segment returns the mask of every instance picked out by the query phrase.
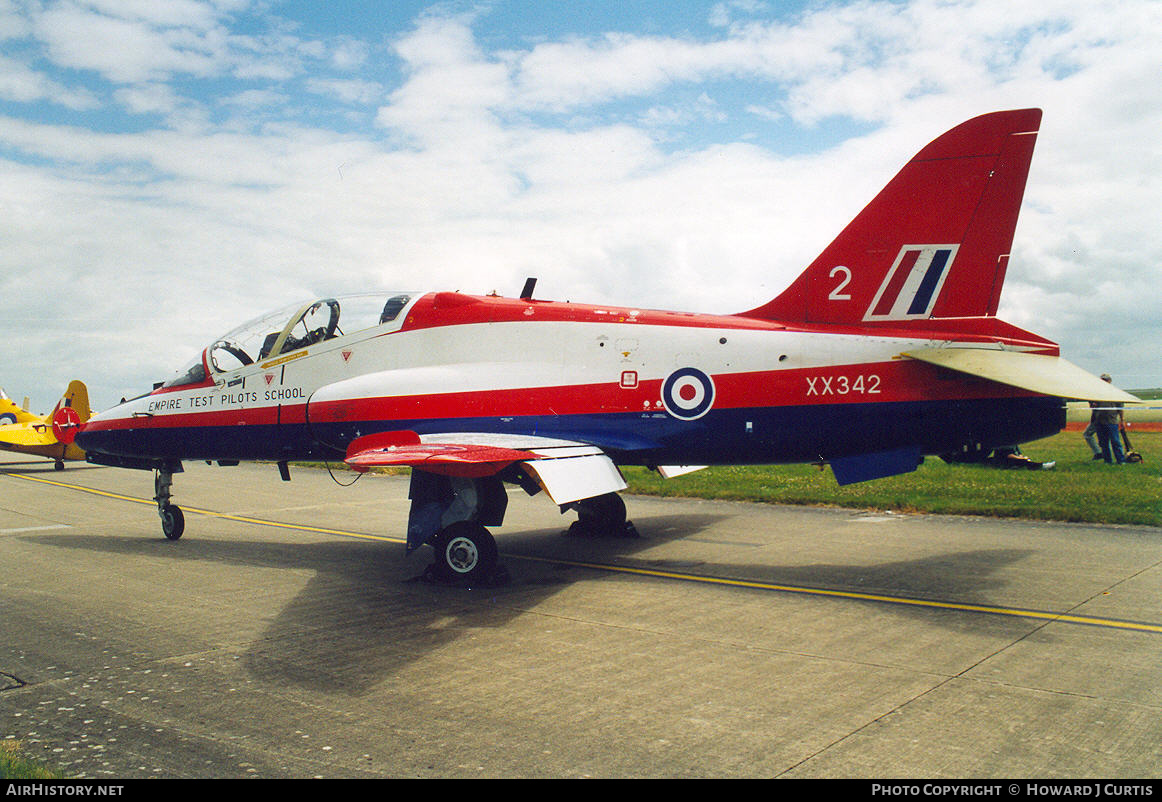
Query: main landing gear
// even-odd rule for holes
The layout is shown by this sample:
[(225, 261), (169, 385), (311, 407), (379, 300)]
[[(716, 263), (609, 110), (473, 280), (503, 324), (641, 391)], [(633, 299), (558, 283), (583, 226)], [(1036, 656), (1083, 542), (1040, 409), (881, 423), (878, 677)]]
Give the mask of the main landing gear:
[(616, 493), (610, 493), (586, 499), (563, 506), (562, 511), (576, 510), (578, 517), (568, 530), (568, 534), (592, 537), (606, 536), (635, 538), (639, 536), (635, 527), (628, 521), (625, 503), (621, 496)]
[(158, 506), (158, 512), (161, 520), (163, 534), (169, 540), (179, 540), (184, 531), (184, 513), (180, 507), (170, 502), (173, 470), (167, 466), (156, 470), (155, 477), (155, 495), (154, 499)]
[(408, 524), (408, 552), (427, 544), (434, 549), (434, 562), (424, 571), (424, 577), (430, 581), (466, 585), (497, 585), (507, 581), (507, 574), (499, 562), (499, 554), (495, 539), (486, 527), (502, 525), (508, 500), (507, 494), (500, 477), (463, 477), (439, 475), (413, 469), (409, 496), (412, 502)]
[(431, 542), (435, 555), (435, 561), (430, 569), (435, 578), (447, 581), (461, 581), (469, 583), (484, 581), (491, 583), (497, 581), (498, 551), (495, 540), (486, 527), (476, 521), (462, 520), (451, 524), (436, 534)]

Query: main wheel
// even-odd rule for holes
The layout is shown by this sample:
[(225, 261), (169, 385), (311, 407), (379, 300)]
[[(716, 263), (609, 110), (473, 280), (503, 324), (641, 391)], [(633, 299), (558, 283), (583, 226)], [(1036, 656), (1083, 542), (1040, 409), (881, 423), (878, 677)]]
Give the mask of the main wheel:
[(577, 502), (578, 522), (584, 526), (615, 533), (625, 526), (627, 515), (626, 506), (621, 496), (615, 493), (609, 493)]
[(569, 528), (569, 534), (588, 537), (638, 537), (636, 530), (627, 520), (625, 503), (617, 493), (610, 493), (575, 502), (564, 509), (574, 509), (579, 517)]
[(494, 538), (484, 526), (472, 521), (461, 521), (448, 526), (437, 535), (433, 543), (436, 552), (437, 568), (442, 577), (447, 579), (476, 580), (489, 576), (496, 565), (498, 552)]
[(166, 504), (160, 511), (163, 533), (168, 540), (179, 540), (184, 531), (184, 513), (178, 505)]

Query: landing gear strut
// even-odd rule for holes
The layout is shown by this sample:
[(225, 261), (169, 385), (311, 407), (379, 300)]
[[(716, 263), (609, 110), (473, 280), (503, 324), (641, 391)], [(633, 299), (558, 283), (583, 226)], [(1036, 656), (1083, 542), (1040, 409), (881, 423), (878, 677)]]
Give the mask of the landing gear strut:
[(180, 507), (170, 503), (173, 470), (171, 465), (156, 469), (155, 480), (155, 500), (158, 506), (158, 511), (162, 524), (162, 530), (165, 537), (169, 540), (179, 540), (184, 531), (184, 514)]

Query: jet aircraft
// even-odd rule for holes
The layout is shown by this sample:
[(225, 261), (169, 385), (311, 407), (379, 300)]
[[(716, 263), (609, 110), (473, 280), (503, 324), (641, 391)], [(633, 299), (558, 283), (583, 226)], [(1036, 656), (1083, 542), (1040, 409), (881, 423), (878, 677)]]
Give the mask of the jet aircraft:
[(43, 456), (54, 460), (54, 469), (60, 470), (64, 469), (64, 460), (85, 460), (85, 453), (73, 443), (79, 428), (91, 415), (86, 384), (74, 379), (50, 415), (36, 415), (12, 401), (0, 389), (0, 449)]
[(77, 438), (93, 463), (155, 470), (155, 497), (166, 537), (177, 540), (185, 528), (181, 510), (171, 502), (171, 482), (185, 460), (276, 462), (287, 480), (287, 460), (342, 460), (360, 472), (376, 466), (409, 466), (411, 471), (407, 550), (430, 543), (443, 576), (476, 579), (491, 574), (498, 555), (489, 527), (502, 525), (509, 482), (578, 512), (579, 522), (616, 530), (626, 527), (621, 465), (649, 466), (667, 477), (712, 464), (827, 463), (841, 485), (915, 470), (925, 455), (984, 451), (1046, 437), (1065, 425), (1065, 398), (1108, 401), (1137, 400), (1062, 359), (1057, 344), (995, 318), (1041, 114), (1037, 108), (987, 114), (958, 125), (923, 148), (781, 295), (739, 314), (704, 315), (535, 299), (532, 278), (518, 297), (413, 291), (315, 300), (253, 321), (212, 341), (184, 370), (154, 390), (91, 418)]

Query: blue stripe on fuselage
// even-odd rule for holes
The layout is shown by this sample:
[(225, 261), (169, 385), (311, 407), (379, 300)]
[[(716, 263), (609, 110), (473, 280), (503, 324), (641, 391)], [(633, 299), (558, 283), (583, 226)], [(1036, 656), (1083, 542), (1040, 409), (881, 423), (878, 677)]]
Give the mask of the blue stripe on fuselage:
[(84, 432), (78, 443), (88, 451), (126, 457), (191, 460), (342, 460), (347, 443), (359, 436), (394, 430), (410, 430), (423, 434), (474, 432), (553, 437), (597, 445), (623, 464), (765, 464), (815, 462), (909, 446), (928, 454), (950, 453), (970, 444), (989, 448), (1014, 445), (1052, 435), (1065, 426), (1065, 406), (1059, 398), (1035, 397), (945, 401), (821, 405), (714, 410), (696, 421), (682, 421), (662, 412), (502, 418), (462, 418), (450, 419), (177, 428), (152, 427), (121, 431)]

